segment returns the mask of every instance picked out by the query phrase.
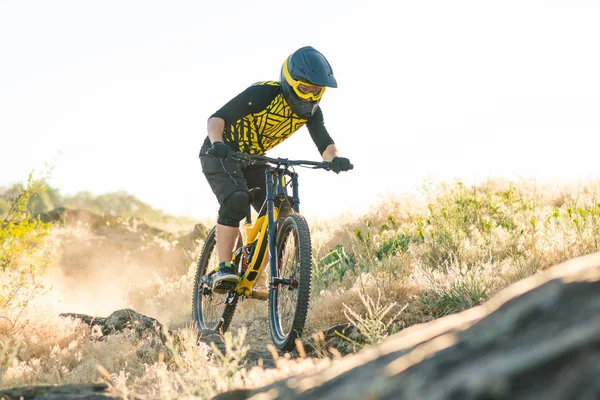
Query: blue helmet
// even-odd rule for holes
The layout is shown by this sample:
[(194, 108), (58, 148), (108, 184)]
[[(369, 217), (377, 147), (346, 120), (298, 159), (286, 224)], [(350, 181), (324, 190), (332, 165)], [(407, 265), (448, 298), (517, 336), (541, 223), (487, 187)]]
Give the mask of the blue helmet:
[(281, 71), (280, 82), (284, 97), (294, 112), (294, 113), (303, 118), (309, 118), (314, 114), (325, 91), (326, 87), (337, 88), (337, 83), (331, 66), (325, 57), (310, 45), (299, 49), (292, 54), (285, 60)]

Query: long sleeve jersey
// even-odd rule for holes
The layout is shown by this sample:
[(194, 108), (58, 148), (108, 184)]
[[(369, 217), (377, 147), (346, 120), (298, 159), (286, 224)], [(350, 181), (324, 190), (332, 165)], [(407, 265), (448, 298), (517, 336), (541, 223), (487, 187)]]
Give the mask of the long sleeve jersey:
[[(263, 154), (288, 138), (305, 124), (320, 154), (324, 152), (328, 145), (335, 143), (325, 128), (322, 110), (318, 106), (314, 115), (309, 119), (303, 119), (294, 113), (284, 98), (279, 82), (271, 81), (265, 81), (254, 84), (232, 99), (210, 117), (220, 117), (226, 122), (223, 134), (224, 142), (236, 150), (249, 154)], [(210, 141), (207, 137), (202, 148), (210, 147)]]

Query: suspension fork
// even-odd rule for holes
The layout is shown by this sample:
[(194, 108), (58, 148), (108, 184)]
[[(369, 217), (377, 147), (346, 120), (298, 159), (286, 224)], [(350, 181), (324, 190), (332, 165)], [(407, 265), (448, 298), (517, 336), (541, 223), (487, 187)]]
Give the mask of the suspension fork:
[(274, 278), (277, 277), (277, 272), (276, 235), (276, 227), (274, 219), (274, 204), (273, 181), (273, 174), (271, 169), (267, 169), (265, 172), (266, 186), (266, 199), (267, 207), (268, 229), (268, 248), (271, 285), (274, 285)]
[[(277, 187), (277, 194), (281, 195), (280, 191), (285, 190), (279, 181), (275, 185), (273, 181), (273, 174), (271, 169), (265, 170), (266, 188), (267, 215), (268, 219), (268, 241), (269, 261), (271, 281), (271, 285), (275, 285), (282, 283), (277, 271), (276, 234), (276, 226), (274, 214), (275, 192), (274, 194), (273, 186)], [(299, 203), (298, 174), (293, 173), (292, 176), (293, 208), (296, 213), (299, 213)]]

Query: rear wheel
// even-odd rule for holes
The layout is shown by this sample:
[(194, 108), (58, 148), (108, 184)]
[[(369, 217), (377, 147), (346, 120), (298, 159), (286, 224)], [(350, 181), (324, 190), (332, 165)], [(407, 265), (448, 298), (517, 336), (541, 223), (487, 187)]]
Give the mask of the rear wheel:
[(224, 333), (228, 328), (236, 308), (237, 302), (237, 298), (234, 293), (218, 294), (212, 292), (212, 279), (206, 275), (218, 267), (218, 257), (216, 245), (216, 227), (210, 231), (202, 250), (197, 266), (193, 292), (192, 316), (199, 333), (205, 332)]
[(295, 346), (295, 339), (300, 337), (304, 331), (310, 296), (312, 263), (310, 234), (308, 224), (300, 214), (291, 214), (284, 219), (278, 228), (276, 244), (277, 274), (275, 281), (269, 292), (269, 317), (272, 339), (275, 345), (279, 350), (286, 351), (292, 350)]

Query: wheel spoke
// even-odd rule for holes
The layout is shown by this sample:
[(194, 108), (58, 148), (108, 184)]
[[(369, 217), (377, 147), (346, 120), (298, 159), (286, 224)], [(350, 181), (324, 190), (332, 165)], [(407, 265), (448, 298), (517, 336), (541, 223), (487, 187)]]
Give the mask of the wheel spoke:
[[(204, 295), (200, 294), (202, 315), (201, 315), (203, 324), (205, 329), (216, 330), (218, 329), (222, 315), (226, 306), (223, 296), (213, 293), (211, 289), (210, 294)], [(218, 264), (218, 255), (214, 248), (210, 258), (208, 261), (206, 271), (212, 271)]]
[(311, 272), (312, 268), (310, 234), (307, 223), (303, 217), (297, 214), (291, 214), (282, 222), (278, 231), (276, 247), (277, 265), (277, 276), (270, 294), (269, 303), (270, 326), (274, 344), (280, 350), (292, 350), (295, 346), (295, 341), (303, 332), (309, 305)]
[[(225, 331), (228, 327), (236, 307), (237, 297), (228, 302), (228, 294), (221, 294), (213, 293), (210, 284), (211, 280), (206, 281), (206, 273), (212, 271), (218, 267), (218, 257), (215, 238), (214, 229), (208, 236), (204, 247), (201, 253), (196, 274), (193, 297), (193, 316), (194, 320), (197, 324), (199, 330), (221, 331)], [(237, 245), (241, 245), (240, 241)]]

